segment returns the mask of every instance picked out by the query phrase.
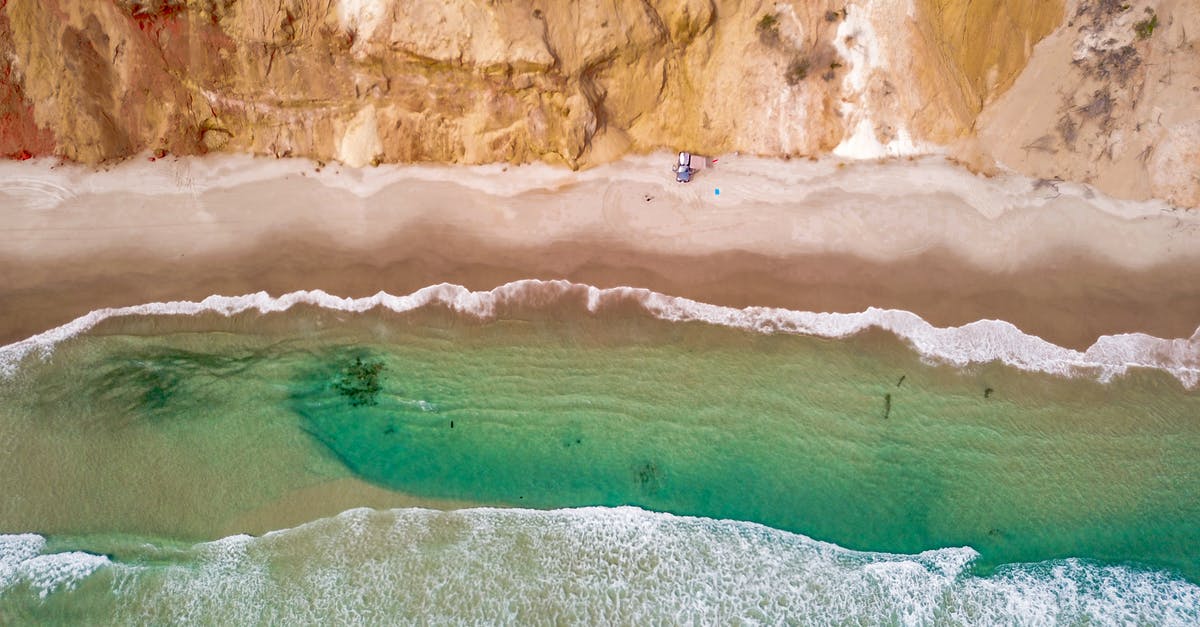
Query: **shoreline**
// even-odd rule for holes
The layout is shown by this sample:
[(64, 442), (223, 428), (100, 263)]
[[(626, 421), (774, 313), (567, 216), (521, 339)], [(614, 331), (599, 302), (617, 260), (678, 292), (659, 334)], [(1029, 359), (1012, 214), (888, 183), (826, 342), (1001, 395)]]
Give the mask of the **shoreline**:
[[(661, 567), (642, 586), (654, 593), (625, 600), (617, 612), (632, 622), (655, 611), (687, 615), (705, 623), (753, 613), (785, 593), (797, 612), (831, 620), (855, 615), (865, 622), (881, 608), (912, 617), (913, 598), (921, 608), (933, 608), (915, 617), (926, 623), (945, 615), (986, 618), (992, 621), (1102, 620), (1115, 612), (1147, 622), (1184, 624), (1193, 619), (1200, 591), (1194, 581), (1173, 570), (1061, 558), (1013, 564), (1005, 570), (972, 572), (981, 557), (969, 546), (952, 546), (913, 554), (856, 550), (806, 536), (735, 520), (680, 516), (635, 507), (582, 507), (550, 510), (476, 508), (448, 512), (420, 508), (381, 509), (362, 506), (251, 537), (243, 534), (190, 544), (190, 551), (144, 539), (138, 550), (159, 559), (147, 564), (125, 563), (120, 588), (98, 588), (115, 609), (135, 592), (152, 599), (169, 593), (168, 606), (185, 611), (162, 614), (175, 619), (235, 620), (249, 614), (299, 622), (313, 616), (297, 609), (316, 599), (325, 614), (361, 617), (363, 590), (382, 580), (394, 588), (447, 591), (434, 608), (446, 615), (486, 618), (512, 609), (514, 600), (538, 599), (555, 592), (558, 581), (580, 573), (631, 577), (648, 562)], [(44, 595), (85, 594), (81, 583), (117, 563), (105, 555), (87, 552), (89, 537), (55, 548), (40, 534), (0, 534), (10, 578)], [(672, 596), (690, 588), (696, 568), (714, 569), (734, 585), (713, 589), (682, 609)], [(492, 586), (484, 599), (502, 599), (479, 610), (480, 583), (521, 581), (533, 564), (535, 581), (552, 582), (531, 592), (527, 586)], [(264, 574), (300, 570), (312, 584), (297, 591)], [(383, 567), (421, 585), (399, 585), (377, 572)], [(366, 594), (373, 610), (395, 594)], [(343, 594), (357, 594), (356, 603), (343, 605), (330, 602)], [(880, 585), (905, 593), (874, 597)], [(452, 577), (452, 570), (474, 569), (473, 577)], [(538, 552), (567, 556), (556, 560), (538, 560)], [(365, 573), (359, 580), (336, 576), (342, 572)], [(402, 598), (400, 608), (429, 599)], [(668, 598), (675, 605), (653, 606), (653, 599)], [(689, 560), (698, 545), (707, 559)], [(606, 598), (583, 598), (594, 605)]]
[(0, 324), (0, 344), (14, 343), (101, 308), (264, 291), (274, 295), (315, 288), (343, 297), (406, 293), (445, 282), (480, 291), (523, 279), (559, 279), (601, 287), (632, 286), (715, 305), (776, 307), (800, 311), (853, 313), (872, 307), (913, 312), (936, 327), (959, 326), (979, 320), (1002, 320), (1055, 344), (1080, 351), (1104, 335), (1139, 332), (1162, 338), (1190, 338), (1200, 323), (1200, 214), (1159, 203), (1117, 201), (1079, 185), (1043, 183), (1017, 177), (982, 178), (938, 159), (850, 164), (730, 156), (686, 186), (671, 181), (666, 155), (633, 158), (580, 173), (543, 166), (405, 166), (354, 170), (331, 164), (318, 173), (311, 162), (235, 157), (121, 164), (106, 172), (40, 162), (0, 166), (0, 301), (7, 312)]
[[(830, 339), (850, 338), (875, 329), (892, 334), (922, 358), (960, 368), (995, 362), (1024, 371), (1069, 377), (1092, 377), (1104, 383), (1137, 367), (1165, 371), (1190, 390), (1200, 385), (1200, 327), (1188, 338), (1165, 339), (1139, 333), (1102, 336), (1084, 350), (1072, 350), (1033, 336), (1006, 321), (983, 319), (959, 326), (937, 328), (910, 311), (872, 307), (857, 313), (818, 313), (766, 307), (731, 308), (631, 287), (600, 288), (583, 284), (532, 279), (508, 283), (488, 291), (474, 291), (447, 283), (424, 287), (409, 294), (393, 295), (382, 291), (368, 297), (346, 298), (320, 291), (297, 291), (274, 297), (264, 292), (234, 296), (210, 296), (200, 301), (153, 302), (130, 307), (95, 310), (67, 324), (0, 348), (0, 376), (8, 375), (31, 353), (45, 354), (61, 341), (115, 323), (129, 317), (270, 315), (310, 306), (337, 312), (358, 313), (383, 310), (404, 314), (429, 308), (440, 308), (482, 320), (519, 318), (545, 310), (557, 315), (575, 310), (592, 316), (633, 306), (638, 313), (669, 322), (697, 322), (766, 334), (783, 333)], [(163, 332), (157, 321), (152, 327)]]

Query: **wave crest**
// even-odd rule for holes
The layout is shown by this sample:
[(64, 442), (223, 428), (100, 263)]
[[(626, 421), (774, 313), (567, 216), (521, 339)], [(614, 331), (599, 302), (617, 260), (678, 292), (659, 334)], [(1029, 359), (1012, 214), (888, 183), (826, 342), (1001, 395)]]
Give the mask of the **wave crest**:
[(420, 509), (378, 510), (358, 509), (259, 537), (235, 536), (195, 546), (182, 560), (168, 563), (117, 563), (109, 610), (115, 619), (133, 615), (140, 622), (229, 623), (360, 622), (366, 617), (395, 621), (614, 623), (751, 623), (1052, 624), (1188, 624), (1200, 619), (1200, 587), (1166, 574), (1067, 560), (1005, 566), (985, 577), (968, 572), (978, 553), (968, 547), (938, 549), (913, 555), (861, 552), (751, 523), (678, 516), (627, 507), (546, 511), (483, 508), (444, 512)]
[(73, 588), (79, 581), (111, 562), (106, 557), (80, 552), (42, 554), (46, 544), (45, 538), (35, 534), (17, 534), (13, 535), (0, 535), (0, 595), (11, 588), (24, 584), (37, 591), (39, 597), (43, 599), (57, 590)]
[(85, 332), (104, 320), (120, 316), (189, 315), (216, 313), (228, 316), (250, 311), (264, 313), (281, 312), (301, 304), (349, 312), (365, 312), (379, 307), (400, 313), (438, 304), (460, 313), (491, 320), (506, 308), (538, 306), (576, 298), (592, 313), (612, 304), (633, 302), (658, 319), (677, 322), (694, 321), (767, 333), (795, 333), (827, 338), (843, 338), (877, 327), (904, 339), (923, 358), (959, 366), (997, 361), (1022, 370), (1062, 376), (1091, 376), (1106, 382), (1134, 367), (1165, 370), (1191, 390), (1200, 385), (1200, 327), (1190, 338), (1164, 339), (1140, 333), (1103, 336), (1084, 352), (1065, 348), (1024, 332), (1004, 320), (981, 320), (957, 327), (935, 327), (914, 313), (902, 310), (871, 308), (859, 313), (817, 313), (765, 307), (736, 308), (710, 304), (633, 287), (603, 288), (561, 280), (528, 279), (512, 282), (487, 291), (472, 291), (462, 286), (444, 283), (423, 288), (402, 297), (382, 292), (363, 298), (341, 298), (319, 290), (296, 291), (275, 297), (263, 292), (238, 296), (210, 296), (200, 301), (171, 301), (96, 310), (59, 327), (0, 348), (0, 375), (11, 376), (24, 358), (31, 354), (48, 354), (58, 342)]

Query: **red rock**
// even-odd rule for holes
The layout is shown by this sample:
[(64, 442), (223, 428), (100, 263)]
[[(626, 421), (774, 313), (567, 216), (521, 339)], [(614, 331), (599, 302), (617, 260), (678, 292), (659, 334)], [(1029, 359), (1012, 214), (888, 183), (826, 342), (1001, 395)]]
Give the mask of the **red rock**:
[(4, 9), (8, 0), (0, 0), (0, 65), (0, 155), (7, 155), (11, 158), (26, 160), (37, 154), (53, 153), (55, 146), (55, 138), (49, 130), (40, 128), (35, 123), (32, 104), (26, 99), (22, 86), (13, 71), (11, 60), (14, 56), (10, 26)]

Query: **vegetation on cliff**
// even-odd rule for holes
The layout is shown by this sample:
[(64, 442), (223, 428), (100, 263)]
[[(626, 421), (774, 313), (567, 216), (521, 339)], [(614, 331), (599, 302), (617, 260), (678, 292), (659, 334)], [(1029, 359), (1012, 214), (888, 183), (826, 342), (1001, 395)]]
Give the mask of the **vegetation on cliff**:
[[(223, 151), (336, 160), (355, 166), (391, 162), (552, 162), (580, 168), (632, 152), (668, 147), (706, 153), (737, 151), (767, 155), (899, 156), (976, 137), (970, 162), (985, 170), (994, 159), (1040, 177), (1045, 171), (1013, 156), (1008, 138), (1025, 127), (988, 130), (997, 104), (1027, 69), (1036, 48), (1099, 83), (1079, 87), (1071, 105), (1036, 137), (1022, 139), (1036, 151), (1048, 141), (1080, 149), (1094, 126), (1107, 133), (1146, 121), (1129, 117), (1138, 104), (1172, 89), (1144, 79), (1148, 54), (1164, 58), (1167, 50), (1190, 50), (1186, 27), (1200, 12), (1178, 0), (1130, 3), (1113, 0), (1080, 0), (1068, 16), (1061, 0), (913, 0), (912, 4), (839, 0), (755, 2), (736, 0), (615, 0), (607, 3), (459, 0), (51, 0), (38, 2), (0, 0), (0, 154), (19, 158), (47, 153), (91, 164), (143, 152), (190, 154)], [(1174, 187), (1128, 187), (1125, 195), (1163, 194), (1177, 203), (1200, 203), (1200, 187), (1173, 176)], [(1037, 45), (1050, 34), (1076, 38), (1076, 52)], [(1069, 178), (1098, 157), (1094, 150), (1060, 173)], [(1194, 55), (1162, 65), (1184, 73), (1197, 63)], [(1171, 155), (1172, 172), (1191, 162), (1187, 150)]]

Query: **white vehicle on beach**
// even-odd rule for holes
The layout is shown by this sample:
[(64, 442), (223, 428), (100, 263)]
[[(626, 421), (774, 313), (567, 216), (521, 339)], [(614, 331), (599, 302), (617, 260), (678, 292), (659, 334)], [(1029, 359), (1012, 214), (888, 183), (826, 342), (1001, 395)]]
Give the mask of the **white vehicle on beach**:
[(686, 183), (691, 181), (692, 175), (698, 170), (692, 167), (692, 155), (688, 152), (679, 152), (677, 162), (672, 167), (672, 171), (676, 172), (676, 178), (677, 182)]

